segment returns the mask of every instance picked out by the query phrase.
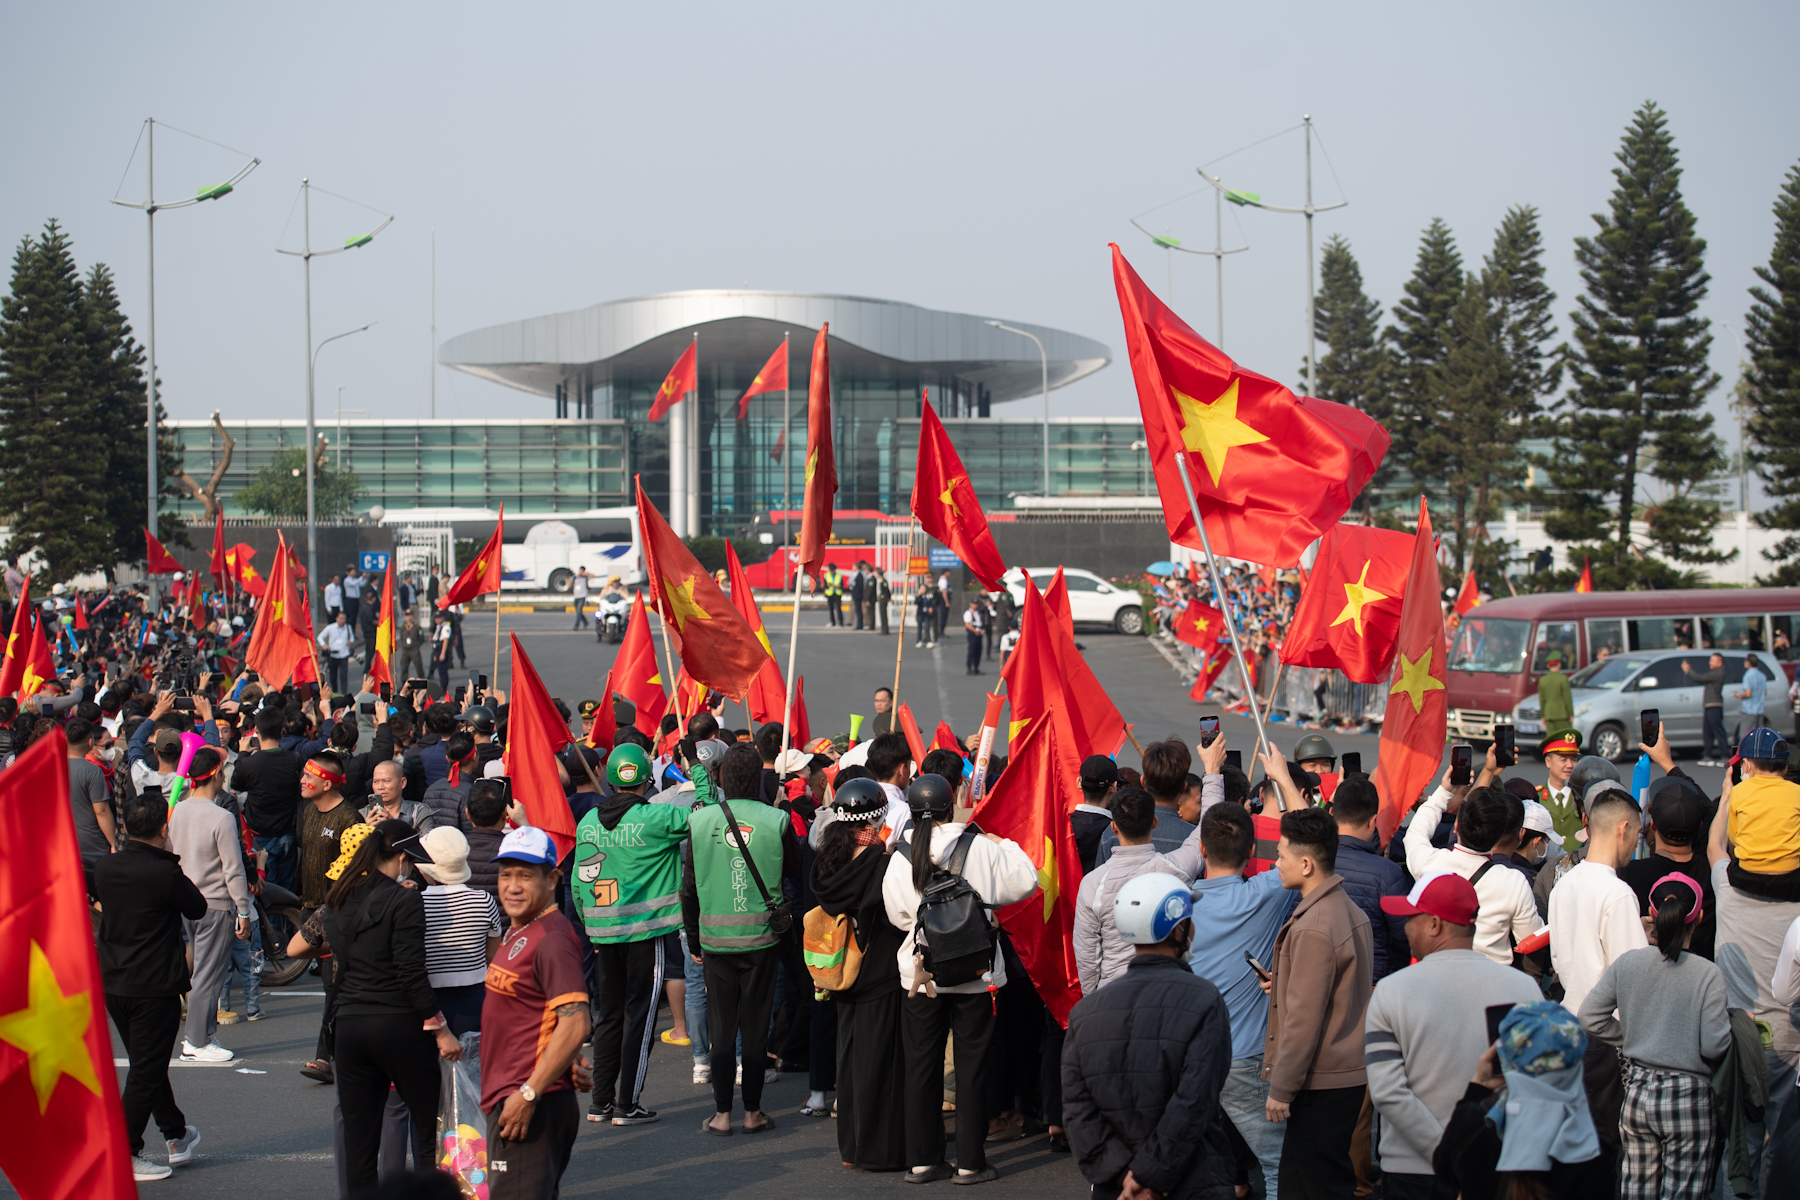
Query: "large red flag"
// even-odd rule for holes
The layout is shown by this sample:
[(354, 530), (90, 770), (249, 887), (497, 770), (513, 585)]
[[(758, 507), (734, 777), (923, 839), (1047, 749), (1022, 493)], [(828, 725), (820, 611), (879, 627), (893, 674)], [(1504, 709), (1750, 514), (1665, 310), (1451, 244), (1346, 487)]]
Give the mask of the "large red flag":
[(1345, 405), (1295, 396), (1287, 387), (1243, 369), (1201, 337), (1151, 293), (1113, 245), (1114, 275), (1148, 446), (1171, 540), (1197, 550), (1201, 545), (1175, 459), (1183, 454), (1216, 553), (1281, 568), (1296, 565), (1303, 550), (1341, 518), (1386, 454), (1390, 435), (1366, 415)]
[(1439, 771), (1447, 729), (1447, 652), (1433, 529), (1423, 497), (1396, 647), (1396, 662), (1380, 739), (1377, 769), (1373, 780), (1381, 799), (1378, 825), (1383, 841), (1388, 839), (1424, 788)]
[(239, 543), (226, 549), (224, 553), (228, 570), (240, 589), (259, 599), (264, 595), (267, 583), (250, 561), (257, 551), (246, 543)]
[(221, 507), (216, 510), (215, 530), (208, 570), (218, 583), (221, 590), (229, 595), (232, 573), (227, 560), (223, 523), (223, 511)]
[(45, 628), (46, 624), (55, 624), (54, 620), (37, 619), (33, 623), (33, 629), (27, 636), (27, 653), (18, 690), (21, 702), (36, 694), (43, 685), (56, 677), (54, 659)]
[(668, 706), (668, 699), (649, 626), (643, 593), (635, 592), (626, 632), (613, 665), (609, 688), (632, 703), (636, 711), (634, 725), (647, 736), (656, 737), (661, 719)]
[(59, 728), (40, 739), (0, 776), (0, 1107), (9, 1135), (0, 1141), (0, 1168), (24, 1200), (127, 1200), (136, 1196), (81, 855), (71, 814), (66, 740)]
[(146, 527), (144, 531), (147, 551), (147, 561), (146, 570), (149, 575), (177, 573), (183, 569), (181, 565), (173, 556), (169, 554), (163, 545)]
[(515, 798), (524, 806), (529, 823), (547, 833), (556, 844), (559, 859), (568, 855), (575, 845), (574, 820), (557, 770), (556, 753), (573, 742), (569, 729), (515, 635), (510, 633), (512, 668), (507, 746), (503, 759)]
[(1127, 730), (1121, 714), (1074, 643), (1072, 619), (1069, 615), (1066, 578), (1060, 565), (1050, 591), (1060, 594), (1058, 618), (1050, 623), (1063, 699), (1075, 740), (1075, 751), (1081, 757), (1115, 754), (1126, 740)]
[(36, 612), (30, 598), (30, 582), (28, 576), (22, 585), (5, 645), (4, 658), (0, 662), (0, 697), (11, 696), (17, 689), (23, 674), (30, 647), (28, 637), (35, 624)]
[(1398, 636), (1415, 540), (1404, 532), (1339, 523), (1321, 541), (1309, 583), (1302, 593), (1280, 652), (1281, 661), (1290, 665), (1340, 669), (1352, 681), (1377, 684), (1388, 677)]
[(747, 419), (749, 400), (755, 396), (776, 391), (785, 391), (788, 387), (788, 342), (785, 338), (739, 399), (737, 416), (739, 420)]
[(1048, 587), (1044, 590), (1043, 597), (1046, 604), (1057, 617), (1065, 630), (1073, 637), (1074, 629), (1071, 603), (1069, 597), (1066, 576), (1061, 566), (1059, 566)]
[(746, 702), (752, 720), (759, 724), (781, 720), (785, 702), (785, 686), (782, 671), (773, 657), (772, 647), (749, 581), (731, 542), (726, 539), (727, 568), (731, 602), (754, 633), (769, 657), (750, 686)]
[(1043, 720), (1035, 721), (1017, 744), (1010, 745), (1007, 768), (971, 818), (985, 831), (1015, 842), (1031, 859), (1038, 869), (1039, 893), (1000, 910), (999, 917), (1032, 981), (1055, 1020), (1066, 1027), (1070, 1011), (1081, 995), (1072, 937), (1076, 897), (1083, 876), (1068, 814), (1084, 799), (1080, 790), (1080, 757), (1074, 746), (1074, 735), (1062, 711), (1053, 708)]
[(1020, 613), (1020, 638), (1001, 673), (1011, 711), (1008, 732), (1009, 747), (1018, 740), (1027, 727), (1064, 702), (1054, 626), (1059, 622), (1028, 575), (1025, 580), (1026, 595)]
[(374, 651), (363, 685), (365, 691), (375, 691), (379, 683), (393, 684), (392, 665), (396, 643), (394, 596), (394, 575), (395, 555), (390, 553), (380, 596), (380, 608), (377, 620)]
[(500, 504), (495, 530), (482, 550), (437, 601), (438, 608), (446, 609), (453, 605), (466, 603), (482, 595), (500, 592), (502, 585), (502, 557), (504, 514), (504, 504)]
[(1005, 567), (969, 476), (928, 398), (921, 403), (920, 437), (910, 508), (926, 532), (950, 548), (989, 591), (999, 591)]
[(1172, 621), (1172, 629), (1177, 639), (1194, 646), (1204, 652), (1210, 651), (1226, 634), (1224, 615), (1221, 611), (1193, 598), (1184, 610)]
[(709, 572), (703, 569), (683, 541), (675, 535), (638, 483), (636, 492), (640, 532), (653, 595), (672, 644), (686, 672), (698, 683), (740, 702), (770, 655)]
[(829, 324), (825, 323), (816, 335), (809, 378), (807, 455), (804, 468), (804, 486), (798, 566), (818, 582), (831, 532), (834, 502), (838, 486), (833, 445), (828, 339)]
[(678, 359), (659, 388), (648, 416), (649, 421), (660, 420), (672, 406), (680, 401), (690, 392), (697, 392), (697, 339), (694, 339)]

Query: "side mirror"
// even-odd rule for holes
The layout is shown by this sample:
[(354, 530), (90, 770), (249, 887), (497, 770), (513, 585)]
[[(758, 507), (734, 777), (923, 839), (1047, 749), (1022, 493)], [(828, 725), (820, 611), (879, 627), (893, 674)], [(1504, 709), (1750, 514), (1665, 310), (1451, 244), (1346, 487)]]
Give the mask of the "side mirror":
[(1653, 689), (1659, 686), (1658, 677), (1645, 675), (1639, 678), (1637, 685), (1638, 690), (1648, 690)]
[(1115, 589), (1109, 584), (1102, 582), (1097, 585), (1096, 589), (1099, 593), (1106, 594), (1112, 594)]

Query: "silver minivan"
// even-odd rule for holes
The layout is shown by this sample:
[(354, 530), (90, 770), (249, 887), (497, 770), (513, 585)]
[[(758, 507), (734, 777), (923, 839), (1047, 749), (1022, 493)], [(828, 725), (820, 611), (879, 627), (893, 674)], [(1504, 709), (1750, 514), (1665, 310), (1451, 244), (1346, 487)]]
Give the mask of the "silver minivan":
[[(1570, 676), (1573, 693), (1573, 721), (1586, 751), (1615, 761), (1636, 755), (1642, 710), (1658, 709), (1669, 744), (1677, 748), (1702, 747), (1702, 687), (1681, 670), (1684, 660), (1694, 672), (1708, 670), (1709, 652), (1642, 651), (1616, 654), (1588, 665)], [(1771, 655), (1759, 652), (1724, 652), (1724, 726), (1729, 739), (1741, 719), (1741, 701), (1732, 693), (1740, 688), (1748, 659), (1753, 659), (1766, 679), (1765, 716), (1786, 737), (1794, 734), (1794, 715), (1787, 696), (1788, 679)], [(1515, 706), (1514, 719), (1519, 742), (1527, 744), (1545, 735), (1538, 696), (1533, 695)]]

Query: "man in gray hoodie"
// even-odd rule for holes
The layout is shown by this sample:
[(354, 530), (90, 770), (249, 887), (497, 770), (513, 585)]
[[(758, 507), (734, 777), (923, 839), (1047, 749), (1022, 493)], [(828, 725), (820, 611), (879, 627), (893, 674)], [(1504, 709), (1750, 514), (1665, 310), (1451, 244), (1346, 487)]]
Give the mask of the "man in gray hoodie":
[(1073, 935), (1075, 956), (1083, 995), (1089, 995), (1125, 973), (1139, 948), (1123, 939), (1113, 920), (1113, 906), (1121, 887), (1139, 875), (1161, 872), (1189, 882), (1201, 871), (1198, 824), (1182, 847), (1166, 856), (1155, 851), (1151, 834), (1158, 821), (1158, 806), (1149, 792), (1138, 788), (1126, 788), (1114, 795), (1111, 826), (1118, 840), (1111, 857), (1082, 878), (1077, 899)]
[(208, 748), (197, 753), (190, 771), (196, 784), (209, 785), (193, 788), (172, 810), (168, 824), (169, 840), (185, 874), (206, 899), (208, 912), (198, 921), (186, 921), (193, 959), (190, 999), (180, 1057), (185, 1061), (228, 1061), (235, 1055), (217, 1042), (217, 996), (230, 965), (233, 938), (249, 938), (252, 906), (236, 824), (231, 814), (214, 803), (222, 761), (218, 751)]

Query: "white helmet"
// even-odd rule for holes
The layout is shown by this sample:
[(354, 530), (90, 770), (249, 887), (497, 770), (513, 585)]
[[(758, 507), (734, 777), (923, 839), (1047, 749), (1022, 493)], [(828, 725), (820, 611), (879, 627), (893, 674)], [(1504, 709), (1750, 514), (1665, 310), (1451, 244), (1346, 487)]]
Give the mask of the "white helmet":
[(1137, 945), (1153, 945), (1166, 940), (1180, 923), (1191, 919), (1193, 904), (1189, 885), (1173, 874), (1154, 872), (1137, 876), (1125, 883), (1116, 896), (1113, 912), (1116, 928), (1122, 940)]

